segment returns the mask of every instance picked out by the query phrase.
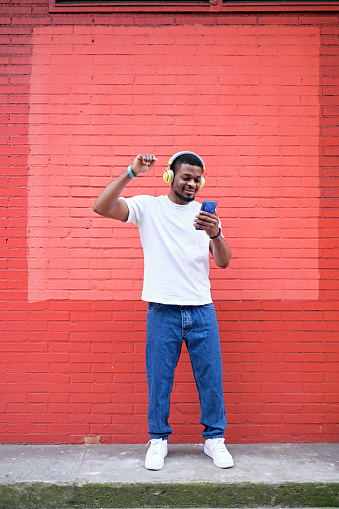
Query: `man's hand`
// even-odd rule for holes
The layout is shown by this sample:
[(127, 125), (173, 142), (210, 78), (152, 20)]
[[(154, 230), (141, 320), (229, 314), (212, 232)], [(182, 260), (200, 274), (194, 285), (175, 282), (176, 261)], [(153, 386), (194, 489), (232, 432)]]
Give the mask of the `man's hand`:
[(223, 236), (222, 235), (218, 235), (219, 231), (219, 220), (217, 212), (213, 214), (200, 210), (196, 216), (193, 223), (194, 227), (197, 227), (204, 230), (209, 237), (215, 237), (209, 241), (209, 248), (216, 263), (220, 268), (226, 268), (230, 261), (232, 253)]
[(136, 175), (139, 173), (145, 173), (150, 170), (157, 160), (156, 156), (154, 154), (150, 154), (146, 153), (147, 154), (138, 154), (134, 160), (131, 166), (133, 174)]
[(209, 237), (213, 237), (217, 235), (219, 231), (219, 220), (217, 212), (213, 214), (202, 210), (196, 215), (193, 223), (194, 227), (196, 227), (204, 230)]

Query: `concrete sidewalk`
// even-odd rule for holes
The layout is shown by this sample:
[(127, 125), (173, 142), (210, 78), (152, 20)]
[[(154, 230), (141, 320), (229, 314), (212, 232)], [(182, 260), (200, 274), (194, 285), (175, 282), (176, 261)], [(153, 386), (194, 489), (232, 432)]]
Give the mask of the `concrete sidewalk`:
[(40, 509), (138, 507), (270, 507), (274, 506), (295, 507), (339, 507), (339, 444), (255, 444), (229, 445), (228, 449), (234, 457), (235, 465), (232, 469), (220, 469), (214, 466), (212, 460), (203, 453), (203, 445), (182, 445), (169, 443), (169, 452), (163, 469), (159, 471), (149, 471), (144, 468), (145, 445), (24, 445), (0, 445), (0, 509)]

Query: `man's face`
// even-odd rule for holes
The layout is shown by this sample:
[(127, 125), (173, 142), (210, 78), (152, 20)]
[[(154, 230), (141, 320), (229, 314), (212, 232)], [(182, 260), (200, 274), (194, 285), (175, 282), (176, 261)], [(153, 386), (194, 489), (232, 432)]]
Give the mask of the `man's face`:
[(175, 175), (174, 181), (172, 185), (172, 192), (175, 196), (177, 200), (175, 201), (180, 204), (188, 203), (194, 200), (197, 192), (199, 191), (201, 183), (201, 179), (203, 171), (201, 167), (184, 163), (183, 163), (176, 172)]

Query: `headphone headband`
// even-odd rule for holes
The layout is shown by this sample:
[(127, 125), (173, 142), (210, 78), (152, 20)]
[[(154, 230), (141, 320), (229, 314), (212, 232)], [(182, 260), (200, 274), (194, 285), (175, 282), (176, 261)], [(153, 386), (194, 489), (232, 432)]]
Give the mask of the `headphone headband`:
[(199, 159), (202, 164), (203, 170), (205, 170), (205, 165), (203, 159), (197, 154), (193, 152), (189, 151), (182, 151), (173, 155), (168, 162), (169, 166), (171, 166), (177, 157), (178, 157), (185, 154), (191, 154), (195, 156)]
[[(172, 184), (174, 180), (174, 173), (172, 169), (171, 170), (171, 166), (176, 159), (180, 156), (185, 154), (189, 154), (193, 155), (197, 157), (201, 163), (204, 171), (205, 169), (204, 161), (202, 159), (199, 155), (193, 152), (187, 151), (182, 151), (173, 155), (169, 161), (168, 162), (169, 167), (164, 171), (163, 178), (166, 183), (168, 183)], [(205, 184), (205, 179), (203, 175), (201, 177), (201, 183), (200, 187), (202, 188)]]

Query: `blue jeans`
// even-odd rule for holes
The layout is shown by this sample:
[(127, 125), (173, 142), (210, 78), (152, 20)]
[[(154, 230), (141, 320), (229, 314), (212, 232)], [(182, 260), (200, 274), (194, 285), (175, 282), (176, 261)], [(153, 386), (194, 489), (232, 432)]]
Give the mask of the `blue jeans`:
[(172, 430), (168, 422), (170, 411), (170, 397), (173, 385), (175, 369), (179, 359), (183, 340), (185, 341), (189, 353), (200, 402), (201, 414), (201, 423), (204, 427), (202, 434), (205, 439), (223, 437), (227, 425), (226, 420), (223, 392), (222, 367), (219, 333), (215, 310), (213, 303), (200, 306), (190, 306), (168, 305), (150, 302), (148, 306), (147, 317), (146, 367), (148, 386), (149, 404), (148, 417), (150, 438), (160, 438), (167, 439)]

